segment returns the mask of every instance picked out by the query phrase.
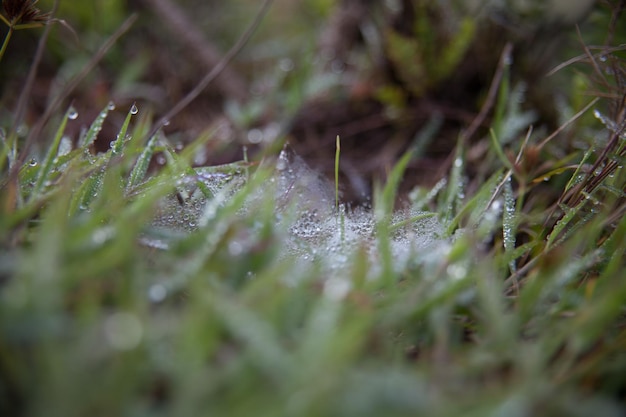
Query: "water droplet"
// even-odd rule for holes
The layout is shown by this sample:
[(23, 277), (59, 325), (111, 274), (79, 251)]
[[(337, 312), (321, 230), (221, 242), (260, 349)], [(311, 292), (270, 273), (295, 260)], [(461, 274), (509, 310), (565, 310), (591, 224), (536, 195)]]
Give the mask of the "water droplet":
[(279, 61), (279, 67), (281, 71), (288, 72), (294, 69), (294, 62), (289, 58), (284, 58)]
[(166, 120), (163, 120), (162, 124), (165, 128), (165, 126), (169, 126), (170, 125), (170, 121), (168, 119), (164, 119)]
[(273, 142), (280, 134), (282, 129), (280, 124), (275, 122), (268, 124), (263, 131), (263, 140), (266, 142)]
[(507, 66), (509, 66), (513, 64), (513, 57), (510, 55), (512, 54), (508, 54), (504, 56), (503, 64)]
[(167, 290), (165, 286), (161, 284), (154, 284), (149, 288), (148, 292), (148, 296), (151, 302), (157, 303), (162, 301), (166, 298), (167, 294)]
[(463, 162), (462, 158), (456, 158), (454, 161), (454, 166), (458, 168), (462, 167), (463, 163)]
[(104, 227), (95, 231), (92, 235), (92, 241), (95, 245), (99, 246), (103, 244), (114, 236), (114, 229), (110, 227)]
[(600, 111), (596, 109), (594, 109), (593, 112), (594, 116), (602, 121), (604, 121), (604, 117)]
[(455, 280), (461, 280), (466, 277), (467, 273), (467, 269), (464, 267), (460, 265), (456, 264), (450, 264), (446, 269), (446, 271), (449, 277)]
[(231, 256), (235, 257), (241, 255), (243, 252), (243, 245), (239, 242), (234, 240), (228, 243), (228, 250)]
[(104, 332), (106, 339), (112, 348), (119, 350), (130, 350), (138, 346), (142, 338), (143, 332), (142, 324), (137, 316), (131, 313), (123, 312), (117, 312), (108, 317), (104, 324)]
[(38, 161), (34, 158), (31, 158), (28, 165), (33, 166), (33, 167), (38, 165)]
[(351, 283), (347, 279), (339, 278), (329, 278), (324, 284), (323, 292), (325, 296), (332, 300), (337, 301), (341, 300), (347, 296), (351, 288)]
[(130, 113), (134, 115), (138, 113), (138, 109), (135, 103), (133, 103), (132, 107), (131, 105)]
[(72, 149), (73, 145), (72, 140), (71, 138), (67, 136), (63, 136), (60, 142), (58, 152), (58, 156), (60, 156), (67, 155)]
[(28, 126), (26, 124), (22, 124), (17, 128), (16, 132), (19, 137), (24, 137), (28, 134), (29, 130)]
[(166, 158), (162, 155), (161, 154), (157, 156), (156, 159), (157, 164), (162, 165), (164, 165), (166, 162)]
[(114, 102), (113, 101), (109, 101), (109, 102), (107, 106), (108, 110), (113, 111), (111, 110), (115, 110), (116, 106)]
[(278, 171), (282, 171), (286, 169), (288, 165), (288, 163), (286, 159), (284, 158), (279, 158), (276, 164), (276, 168)]
[(258, 129), (254, 129), (250, 130), (247, 135), (247, 137), (248, 141), (252, 144), (258, 144), (262, 142), (264, 138), (264, 134), (262, 130)]
[(67, 117), (71, 120), (74, 120), (78, 118), (78, 113), (76, 109), (73, 106), (69, 108)]
[(208, 157), (207, 154), (206, 149), (202, 148), (199, 148), (196, 152), (194, 156), (193, 161), (194, 165), (198, 166), (203, 165), (206, 163)]

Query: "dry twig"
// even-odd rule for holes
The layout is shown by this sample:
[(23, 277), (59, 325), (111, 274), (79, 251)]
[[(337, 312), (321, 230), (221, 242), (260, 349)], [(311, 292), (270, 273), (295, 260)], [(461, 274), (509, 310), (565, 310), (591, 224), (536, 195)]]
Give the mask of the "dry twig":
[(163, 116), (154, 124), (149, 136), (154, 135), (159, 129), (168, 124), (170, 120), (186, 107), (213, 81), (218, 77), (231, 61), (242, 49), (256, 30), (270, 7), (272, 0), (264, 0), (263, 4), (251, 24), (231, 48), (190, 92), (172, 107), (170, 111)]
[[(173, 39), (175, 39), (182, 43), (189, 51), (192, 56), (197, 57), (206, 69), (211, 69), (219, 64), (222, 59), (222, 55), (216, 46), (206, 39), (201, 31), (189, 18), (181, 7), (169, 0), (143, 0), (144, 4), (150, 8), (159, 18), (173, 35)], [(240, 101), (244, 101), (248, 95), (248, 91), (245, 80), (232, 69), (225, 68), (218, 77), (219, 81), (216, 85), (216, 89), (226, 97), (233, 98)]]

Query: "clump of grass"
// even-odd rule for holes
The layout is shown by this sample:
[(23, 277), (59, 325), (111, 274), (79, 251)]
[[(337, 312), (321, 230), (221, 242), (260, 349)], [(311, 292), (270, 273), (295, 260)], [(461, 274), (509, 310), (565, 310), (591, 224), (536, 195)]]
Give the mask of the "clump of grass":
[[(411, 206), (429, 213), (405, 221), (418, 222), (425, 216), (437, 216), (444, 229), (440, 240), (397, 269), (391, 247), (394, 235), (405, 230), (406, 223), (393, 223), (397, 187), (414, 152), (408, 151), (393, 169), (386, 184), (377, 187), (374, 200), (375, 238), (361, 243), (344, 261), (327, 269), (324, 258), (308, 263), (285, 250), (290, 224), (278, 222), (270, 167), (246, 161), (203, 170), (190, 168), (194, 149), (212, 138), (205, 134), (178, 155), (147, 113), (130, 107), (110, 150), (95, 155), (90, 148), (114, 106), (106, 105), (74, 148), (64, 139), (66, 123), (78, 112), (68, 108), (41, 159), (24, 158), (16, 181), (9, 181), (8, 143), (2, 140), (0, 244), (0, 415), (217, 415), (396, 416), (515, 415), (621, 415), (624, 405), (626, 283), (623, 278), (626, 242), (623, 102), (618, 101), (608, 125), (590, 121), (598, 148), (573, 150), (559, 160), (536, 148), (545, 138), (522, 130), (512, 134), (502, 122), (485, 142), (485, 179), (466, 176), (468, 145), (460, 140), (448, 178), (431, 190), (412, 193)], [(182, 195), (190, 179), (200, 188), (206, 172), (224, 179), (245, 171), (243, 185), (237, 189), (202, 189), (197, 225), (185, 230), (158, 226), (154, 220), (164, 199), (177, 200), (182, 214), (191, 202)], [(508, 86), (503, 86), (496, 110), (502, 121), (515, 117), (517, 109), (509, 105)], [(147, 168), (157, 152), (167, 155), (167, 163), (156, 173)], [(530, 149), (536, 149), (549, 163), (529, 167)], [(521, 134), (519, 142), (502, 138)], [(623, 64), (611, 61), (622, 72)]]

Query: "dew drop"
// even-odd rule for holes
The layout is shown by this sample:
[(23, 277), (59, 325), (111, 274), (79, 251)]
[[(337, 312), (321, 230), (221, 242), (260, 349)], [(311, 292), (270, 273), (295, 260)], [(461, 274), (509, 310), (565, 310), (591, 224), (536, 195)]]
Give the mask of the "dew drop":
[(29, 162), (29, 165), (33, 167), (38, 165), (38, 163), (36, 159), (35, 158), (31, 158)]
[(285, 151), (283, 149), (279, 155), (278, 159), (276, 163), (276, 169), (279, 171), (283, 171), (287, 169), (289, 165), (289, 163), (287, 155)]
[(236, 257), (242, 254), (244, 249), (242, 244), (239, 242), (235, 240), (232, 241), (228, 243), (228, 250), (231, 256)]
[(149, 288), (148, 292), (148, 296), (151, 302), (157, 303), (162, 301), (166, 298), (167, 294), (167, 290), (165, 286), (161, 284), (154, 284)]
[(78, 113), (76, 109), (73, 106), (69, 108), (68, 112), (68, 116), (67, 116), (70, 120), (74, 120), (78, 118)]
[(349, 280), (338, 278), (329, 278), (324, 284), (323, 291), (324, 295), (330, 299), (335, 301), (339, 301), (346, 297), (350, 291), (352, 286)]
[(450, 264), (446, 269), (448, 276), (454, 280), (461, 280), (466, 277), (467, 273), (467, 269), (464, 267), (460, 265), (454, 264)]
[(252, 144), (258, 144), (262, 142), (264, 138), (264, 132), (259, 129), (254, 129), (250, 130), (247, 135), (247, 137), (248, 141)]
[(28, 134), (29, 130), (28, 126), (26, 124), (22, 124), (17, 128), (16, 132), (19, 137), (24, 137)]
[(594, 116), (599, 119), (602, 120), (604, 117), (601, 112), (596, 109), (594, 109), (593, 112)]
[(109, 101), (109, 102), (107, 106), (108, 110), (113, 111), (111, 110), (115, 110), (116, 106), (114, 102), (113, 101)]
[(106, 339), (111, 347), (118, 350), (130, 350), (138, 346), (141, 341), (143, 333), (143, 328), (141, 322), (137, 316), (131, 313), (122, 312), (118, 312), (111, 315), (104, 323), (104, 331)]
[(164, 119), (166, 120), (163, 120), (162, 124), (165, 128), (165, 126), (169, 126), (170, 125), (170, 121), (168, 119)]
[(138, 113), (138, 109), (135, 103), (131, 106), (130, 113), (134, 115)]
[(194, 165), (200, 166), (205, 164), (208, 158), (206, 150), (203, 148), (199, 148), (196, 152), (194, 156), (193, 161)]
[(73, 143), (72, 145), (72, 140), (71, 138), (67, 136), (63, 136), (60, 142), (58, 152), (58, 156), (61, 156), (69, 154), (69, 153), (72, 149)]
[(285, 72), (288, 72), (294, 69), (294, 63), (291, 59), (287, 58), (284, 58), (279, 61), (279, 69)]
[(109, 240), (114, 236), (114, 230), (110, 228), (104, 227), (106, 228), (101, 228), (97, 230), (92, 234), (91, 239), (93, 243), (94, 244), (98, 246), (102, 245)]

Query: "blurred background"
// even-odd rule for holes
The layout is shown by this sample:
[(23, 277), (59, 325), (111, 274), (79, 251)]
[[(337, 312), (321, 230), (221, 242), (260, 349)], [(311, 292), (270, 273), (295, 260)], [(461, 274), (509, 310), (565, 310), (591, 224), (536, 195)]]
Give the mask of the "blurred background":
[[(546, 78), (549, 69), (571, 58), (584, 54), (583, 45), (623, 44), (626, 29), (610, 19), (624, 2), (617, 0), (562, 2), (488, 0), (467, 2), (448, 0), (275, 0), (259, 29), (221, 76), (164, 128), (168, 139), (180, 147), (209, 130), (213, 137), (196, 161), (199, 166), (241, 160), (244, 145), (252, 159), (275, 153), (286, 142), (309, 163), (330, 176), (333, 170), (336, 135), (342, 136), (342, 174), (345, 200), (360, 202), (368, 200), (374, 179), (383, 179), (396, 160), (409, 146), (420, 146), (420, 156), (409, 166), (409, 184), (434, 184), (449, 163), (461, 132), (471, 124), (484, 104), (501, 55), (508, 41), (514, 48), (507, 70), (519, 99), (520, 130), (505, 140), (510, 143), (523, 138), (530, 123), (537, 138), (555, 129), (584, 105), (586, 94), (593, 89), (590, 65), (574, 64)], [(165, 114), (219, 61), (251, 22), (261, 6), (259, 1), (237, 0), (226, 2), (189, 0), (93, 0), (89, 2), (61, 1), (56, 17), (65, 23), (55, 23), (28, 103), (24, 131), (34, 124), (60, 91), (68, 95), (57, 112), (60, 116), (71, 103), (81, 116), (69, 124), (67, 133), (75, 138), (111, 100), (118, 108), (108, 119), (96, 145), (98, 151), (106, 149), (131, 105), (136, 102), (142, 117), (157, 118)], [(16, 30), (0, 63), (0, 124), (8, 127), (43, 28)], [(94, 57), (98, 49), (132, 13), (138, 19), (69, 95), (66, 86)], [(571, 146), (575, 139), (573, 131), (565, 132), (556, 146)], [(484, 137), (491, 120), (488, 116), (472, 139)], [(40, 0), (36, 6), (44, 12), (52, 10), (53, 0)], [(476, 173), (482, 156), (479, 149), (473, 151)], [(40, 143), (50, 137), (45, 128)]]

